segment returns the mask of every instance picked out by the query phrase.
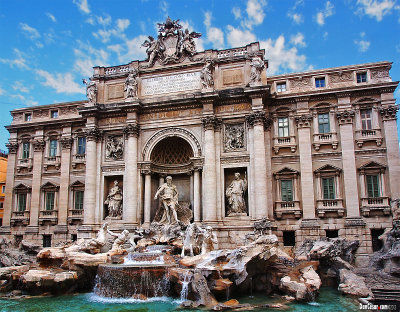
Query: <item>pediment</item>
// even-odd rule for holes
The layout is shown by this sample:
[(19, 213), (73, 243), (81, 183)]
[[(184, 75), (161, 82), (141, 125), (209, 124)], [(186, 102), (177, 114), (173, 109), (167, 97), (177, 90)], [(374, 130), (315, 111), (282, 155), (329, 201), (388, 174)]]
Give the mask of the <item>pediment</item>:
[(60, 187), (50, 182), (48, 182), (44, 183), (41, 187), (41, 189), (52, 190), (58, 190), (59, 188)]
[(341, 170), (343, 169), (330, 165), (331, 164), (327, 164), (321, 167), (316, 170), (315, 169), (315, 173), (330, 173), (335, 172), (335, 173), (343, 171)]
[(359, 170), (385, 170), (386, 168), (386, 166), (374, 161), (370, 161), (372, 162), (369, 162), (360, 167)]
[(299, 172), (293, 169), (286, 167), (282, 168), (282, 169), (275, 173), (273, 174), (278, 176), (285, 175), (298, 175), (299, 173)]
[(30, 192), (31, 190), (31, 186), (29, 186), (23, 183), (19, 183), (18, 185), (14, 187), (14, 191), (17, 192)]
[(71, 189), (72, 188), (76, 188), (85, 187), (85, 184), (79, 180), (76, 181), (70, 184)]

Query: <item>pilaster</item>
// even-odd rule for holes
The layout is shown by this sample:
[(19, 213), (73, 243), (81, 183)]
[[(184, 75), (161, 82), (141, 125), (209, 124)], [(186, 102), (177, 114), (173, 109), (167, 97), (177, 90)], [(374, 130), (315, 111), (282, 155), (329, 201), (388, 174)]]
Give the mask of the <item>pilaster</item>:
[[(14, 138), (10, 138), (9, 142), (6, 146), (9, 152), (8, 157), (7, 167), (6, 182), (6, 186), (4, 203), (3, 224), (2, 228), (9, 228), (13, 209), (13, 191), (15, 184), (15, 169), (17, 158), (18, 144)], [(10, 134), (13, 136), (13, 133)], [(16, 137), (16, 132), (15, 135)]]

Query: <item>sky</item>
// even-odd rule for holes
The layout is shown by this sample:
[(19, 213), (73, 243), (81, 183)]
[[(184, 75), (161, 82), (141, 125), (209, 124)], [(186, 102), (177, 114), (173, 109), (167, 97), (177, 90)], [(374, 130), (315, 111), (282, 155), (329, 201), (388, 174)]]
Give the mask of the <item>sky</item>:
[[(4, 150), (9, 136), (4, 126), (11, 124), (10, 110), (19, 108), (85, 99), (85, 90), (81, 79), (92, 76), (92, 66), (109, 66), (125, 64), (138, 59), (143, 61), (146, 57), (145, 48), (140, 47), (148, 35), (157, 36), (157, 22), (164, 22), (168, 15), (174, 20), (179, 19), (185, 28), (202, 33), (202, 37), (197, 40), (197, 50), (239, 47), (258, 40), (265, 51), (270, 64), (266, 75), (271, 75), (380, 61), (392, 61), (393, 65), (390, 73), (394, 82), (400, 80), (400, 0), (292, 0), (168, 0), (34, 0), (0, 0), (0, 149)], [(400, 98), (400, 87), (395, 92), (395, 98)]]

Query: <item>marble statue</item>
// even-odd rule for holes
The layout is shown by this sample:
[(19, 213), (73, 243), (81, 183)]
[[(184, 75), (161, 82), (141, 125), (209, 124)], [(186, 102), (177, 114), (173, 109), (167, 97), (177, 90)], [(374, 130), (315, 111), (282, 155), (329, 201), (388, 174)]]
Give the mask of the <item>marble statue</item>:
[(138, 74), (136, 70), (132, 70), (129, 74), (127, 78), (126, 78), (124, 91), (126, 92), (126, 98), (137, 98), (138, 88), (138, 81), (137, 83), (138, 78)]
[(124, 249), (123, 246), (127, 241), (129, 236), (129, 231), (127, 230), (123, 230), (122, 233), (118, 234), (111, 231), (112, 230), (107, 230), (107, 231), (111, 236), (115, 237), (111, 250), (114, 251), (120, 251)]
[(123, 197), (121, 188), (119, 186), (119, 182), (115, 179), (114, 184), (114, 185), (111, 189), (104, 203), (109, 206), (108, 207), (108, 217), (121, 217), (122, 215), (122, 201)]
[(159, 187), (154, 197), (155, 201), (160, 195), (160, 199), (164, 209), (161, 219), (158, 223), (165, 224), (169, 225), (178, 223), (178, 219), (176, 210), (176, 206), (178, 203), (178, 192), (176, 186), (172, 184), (172, 177), (167, 175), (166, 179), (166, 183), (165, 183)]
[(391, 200), (390, 205), (391, 203), (391, 209), (393, 217), (393, 220), (399, 220), (400, 218), (400, 199), (393, 199), (395, 200)]
[(65, 249), (71, 252), (86, 251), (88, 251), (92, 253), (100, 252), (100, 249), (105, 246), (106, 242), (107, 242), (106, 238), (108, 230), (108, 224), (106, 221), (101, 227), (98, 232), (95, 238), (88, 240), (81, 239), (75, 244)]
[(200, 230), (196, 224), (192, 223), (187, 226), (184, 236), (181, 256), (184, 257), (186, 253), (186, 251), (189, 251), (189, 254), (192, 258), (194, 255), (194, 248), (197, 247), (197, 241)]
[(250, 64), (251, 68), (250, 79), (250, 83), (257, 83), (261, 82), (261, 74), (263, 70), (265, 67), (265, 65), (263, 61), (260, 57), (256, 56), (254, 57), (253, 57), (251, 62)]
[(203, 235), (201, 250), (201, 254), (203, 254), (203, 255), (214, 250), (218, 249), (218, 240), (216, 235), (213, 231), (212, 227), (211, 226), (207, 226), (203, 231), (202, 229), (202, 237)]
[(96, 103), (97, 87), (95, 82), (91, 79), (89, 79), (89, 82), (85, 79), (82, 80), (86, 87), (86, 93), (88, 100), (89, 104), (95, 105), (94, 104)]
[(142, 45), (143, 47), (147, 47), (146, 51), (148, 58), (148, 65), (151, 66), (154, 64), (157, 55), (158, 55), (164, 51), (165, 49), (160, 39), (160, 34), (159, 37), (156, 41), (152, 36), (148, 36), (149, 40), (145, 40), (145, 41)]
[(203, 88), (204, 89), (208, 89), (213, 87), (214, 82), (212, 73), (213, 65), (212, 61), (208, 60), (204, 66), (203, 67), (201, 71), (200, 77)]
[(244, 179), (240, 179), (240, 173), (235, 173), (235, 178), (231, 183), (226, 190), (226, 198), (227, 196), (229, 206), (228, 211), (228, 216), (232, 214), (241, 213), (246, 213), (246, 207), (244, 195), (247, 189), (247, 182), (246, 173)]
[(182, 53), (185, 52), (192, 56), (197, 53), (196, 52), (196, 48), (194, 40), (194, 38), (198, 38), (202, 36), (201, 35), (200, 33), (194, 32), (189, 33), (189, 29), (186, 29), (185, 32), (180, 31), (179, 36), (180, 34), (181, 39), (180, 48)]
[(124, 153), (123, 144), (123, 137), (111, 137), (111, 136), (107, 138), (106, 147), (106, 159), (119, 160), (123, 159), (123, 151)]

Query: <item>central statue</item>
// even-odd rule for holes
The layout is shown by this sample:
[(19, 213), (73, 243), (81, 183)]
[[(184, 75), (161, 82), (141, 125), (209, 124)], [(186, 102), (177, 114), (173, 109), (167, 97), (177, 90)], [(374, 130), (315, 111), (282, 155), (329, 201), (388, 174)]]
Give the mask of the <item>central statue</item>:
[(172, 177), (167, 175), (166, 179), (166, 183), (165, 183), (159, 187), (155, 195), (154, 199), (157, 199), (160, 195), (160, 199), (164, 209), (161, 219), (158, 223), (163, 224), (174, 224), (178, 223), (178, 219), (176, 209), (177, 204), (178, 206), (178, 192), (176, 186), (172, 184)]

